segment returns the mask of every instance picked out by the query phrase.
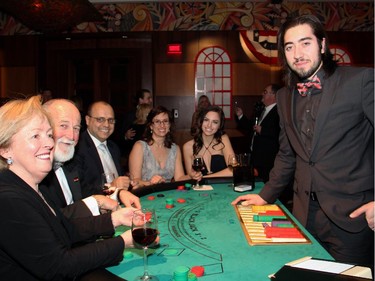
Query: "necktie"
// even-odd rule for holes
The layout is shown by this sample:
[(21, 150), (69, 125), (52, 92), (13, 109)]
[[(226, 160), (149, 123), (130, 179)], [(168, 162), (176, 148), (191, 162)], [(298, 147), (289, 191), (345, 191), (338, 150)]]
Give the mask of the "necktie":
[(264, 108), (259, 118), (259, 120), (256, 125), (259, 125), (262, 121), (265, 115), (266, 109), (267, 108)]
[(308, 89), (312, 88), (314, 87), (318, 89), (322, 89), (321, 82), (318, 76), (314, 76), (311, 80), (303, 83), (297, 83), (297, 89), (302, 97), (305, 97), (307, 94)]
[(107, 147), (104, 143), (103, 143), (98, 146), (98, 148), (99, 154), (101, 159), (104, 171), (105, 172), (110, 172), (114, 173), (116, 178), (118, 177), (118, 173), (116, 167), (114, 163), (111, 155)]
[(55, 170), (55, 172), (56, 176), (59, 182), (61, 188), (63, 192), (64, 197), (67, 204), (68, 205), (72, 204), (74, 203), (72, 194), (70, 188), (63, 170), (61, 167), (60, 167)]

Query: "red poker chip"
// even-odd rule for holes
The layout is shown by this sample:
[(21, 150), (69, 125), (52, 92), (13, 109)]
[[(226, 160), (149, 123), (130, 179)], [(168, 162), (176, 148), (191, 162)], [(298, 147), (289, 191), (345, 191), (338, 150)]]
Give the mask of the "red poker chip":
[(169, 209), (174, 208), (174, 207), (173, 203), (172, 205), (170, 204), (166, 204), (166, 208)]
[(186, 188), (182, 185), (181, 185), (177, 187), (177, 190), (184, 190)]
[(204, 267), (202, 266), (193, 266), (190, 271), (196, 275), (198, 277), (200, 277), (204, 275)]
[(148, 198), (147, 196), (148, 200), (155, 200), (155, 196), (148, 196)]
[(181, 198), (177, 199), (177, 202), (180, 203), (184, 203), (187, 201), (185, 199)]
[(145, 221), (149, 222), (148, 221), (152, 218), (152, 213), (150, 212), (146, 212), (145, 215)]

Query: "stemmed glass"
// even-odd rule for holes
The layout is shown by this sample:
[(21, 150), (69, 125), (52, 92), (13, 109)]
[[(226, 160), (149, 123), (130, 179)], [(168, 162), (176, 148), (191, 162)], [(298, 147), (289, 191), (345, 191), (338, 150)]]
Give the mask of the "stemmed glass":
[(103, 192), (105, 195), (109, 195), (113, 194), (116, 189), (116, 188), (111, 186), (111, 184), (115, 178), (115, 176), (113, 172), (106, 172), (101, 174), (101, 188)]
[[(203, 157), (199, 155), (195, 156), (193, 156), (192, 167), (193, 170), (197, 172), (202, 171), (203, 165)], [(197, 188), (201, 188), (200, 184), (198, 179), (197, 182), (195, 186), (193, 187)]]
[(147, 250), (149, 245), (151, 245), (156, 240), (158, 233), (157, 220), (154, 209), (141, 209), (135, 211), (133, 215), (132, 224), (132, 234), (133, 240), (143, 248), (144, 252), (144, 275), (136, 277), (135, 281), (139, 280), (140, 281), (145, 281), (143, 280), (152, 281), (158, 281), (157, 276), (149, 275), (148, 270)]
[(233, 169), (239, 165), (239, 161), (238, 156), (234, 154), (230, 154), (228, 158), (228, 168), (233, 171)]

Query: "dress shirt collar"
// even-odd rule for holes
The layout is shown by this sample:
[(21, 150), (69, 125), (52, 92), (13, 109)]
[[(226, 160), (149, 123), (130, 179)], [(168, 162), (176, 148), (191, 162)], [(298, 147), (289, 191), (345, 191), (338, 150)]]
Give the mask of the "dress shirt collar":
[(90, 130), (87, 130), (87, 131), (89, 135), (93, 141), (96, 148), (98, 148), (100, 144), (103, 144), (107, 146), (107, 141), (101, 142), (88, 131)]

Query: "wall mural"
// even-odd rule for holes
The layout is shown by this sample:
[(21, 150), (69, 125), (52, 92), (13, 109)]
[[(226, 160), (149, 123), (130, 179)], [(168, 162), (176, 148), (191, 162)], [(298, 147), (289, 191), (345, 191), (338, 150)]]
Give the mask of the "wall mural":
[[(100, 23), (81, 23), (70, 31), (74, 33), (117, 32), (140, 31), (185, 31), (210, 30), (214, 31), (227, 30), (259, 30), (276, 31), (283, 21), (289, 16), (309, 13), (314, 14), (324, 22), (327, 31), (374, 31), (374, 3), (364, 2), (360, 3), (312, 2), (303, 3), (291, 3), (279, 4), (248, 2), (232, 2), (228, 3), (222, 2), (166, 2), (99, 4), (93, 4), (103, 16), (104, 21)], [(12, 17), (0, 12), (0, 35), (16, 35), (39, 34), (27, 28)]]

